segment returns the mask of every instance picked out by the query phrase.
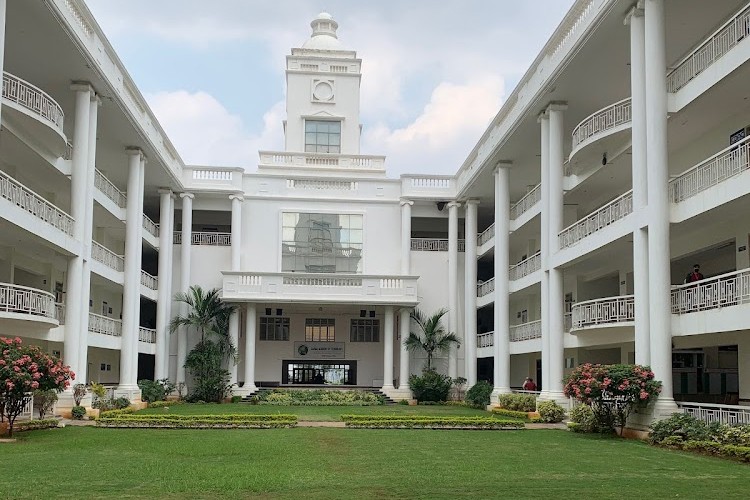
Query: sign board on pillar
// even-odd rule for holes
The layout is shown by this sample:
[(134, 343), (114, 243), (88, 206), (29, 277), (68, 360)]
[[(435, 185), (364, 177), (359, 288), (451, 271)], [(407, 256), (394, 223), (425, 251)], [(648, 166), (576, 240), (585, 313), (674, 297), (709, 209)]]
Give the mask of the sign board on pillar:
[(294, 342), (294, 351), (293, 356), (297, 359), (310, 359), (314, 360), (331, 359), (345, 359), (345, 343), (341, 342)]

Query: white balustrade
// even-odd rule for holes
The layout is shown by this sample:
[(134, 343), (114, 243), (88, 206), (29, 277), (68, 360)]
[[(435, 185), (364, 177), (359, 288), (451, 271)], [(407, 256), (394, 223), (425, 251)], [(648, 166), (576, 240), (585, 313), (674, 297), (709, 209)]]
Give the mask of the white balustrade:
[(513, 220), (518, 219), (521, 215), (529, 210), (541, 200), (541, 184), (537, 184), (534, 188), (525, 195), (517, 202), (511, 206), (510, 213), (510, 219)]
[[(231, 246), (231, 233), (209, 232), (193, 232), (191, 235), (191, 244), (199, 246)], [(173, 243), (179, 246), (182, 242), (182, 233), (179, 231), (175, 231), (173, 235)]]
[(750, 4), (745, 6), (694, 50), (678, 63), (675, 67), (667, 76), (667, 90), (671, 93), (677, 92), (689, 82), (737, 45), (741, 41), (750, 35)]
[(192, 171), (192, 180), (211, 181), (218, 181), (231, 182), (233, 179), (233, 172), (225, 170), (207, 170), (200, 169)]
[(122, 336), (122, 321), (118, 319), (92, 313), (89, 313), (88, 327), (88, 331), (94, 333), (118, 337)]
[(73, 232), (74, 219), (68, 214), (51, 203), (4, 172), (0, 170), (0, 196), (44, 222), (49, 224), (68, 235), (72, 236)]
[[(437, 251), (441, 252), (449, 250), (449, 239), (425, 238), (411, 238), (411, 251)], [(465, 240), (461, 239), (458, 242), (458, 251), (460, 252), (465, 251)]]
[(354, 191), (358, 190), (359, 184), (357, 181), (346, 181), (322, 179), (287, 179), (287, 189), (319, 190), (346, 191)]
[(452, 178), (444, 177), (410, 177), (410, 183), (411, 187), (419, 189), (443, 189), (447, 190), (451, 188), (451, 184)]
[(594, 113), (586, 118), (575, 127), (572, 133), (572, 149), (574, 150), (583, 142), (599, 134), (607, 132), (621, 125), (631, 122), (632, 116), (631, 99), (627, 98), (608, 106)]
[(141, 285), (152, 290), (158, 290), (158, 277), (155, 277), (146, 272), (142, 270), (141, 273)]
[(712, 404), (688, 402), (676, 402), (681, 411), (707, 423), (717, 422), (728, 425), (746, 425), (750, 424), (750, 406), (738, 406), (718, 404)]
[(142, 327), (139, 327), (139, 341), (145, 343), (156, 344), (156, 330)]
[(150, 234), (156, 238), (160, 237), (159, 236), (159, 225), (153, 222), (150, 218), (144, 214), (143, 217), (143, 228)]
[(64, 325), (65, 323), (65, 304), (63, 303), (56, 303), (54, 304), (55, 310), (54, 317), (55, 317), (60, 325)]
[(742, 304), (750, 302), (750, 269), (744, 269), (694, 282), (673, 287), (671, 293), (671, 309), (673, 314), (681, 314)]
[(490, 241), (494, 237), (495, 233), (495, 225), (494, 223), (491, 225), (481, 233), (477, 237), (477, 246), (481, 246)]
[(5, 283), (0, 283), (0, 312), (24, 314), (55, 319), (55, 307), (54, 296), (48, 292), (28, 287)]
[(34, 405), (33, 404), (33, 393), (25, 393), (23, 400), (23, 407), (20, 414), (17, 416), (17, 420), (33, 420)]
[(541, 253), (539, 252), (511, 267), (510, 268), (509, 273), (509, 279), (512, 281), (520, 279), (532, 273), (541, 269)]
[(385, 156), (353, 155), (346, 155), (329, 153), (293, 153), (260, 151), (260, 166), (265, 167), (329, 167), (339, 169), (357, 169), (384, 170)]
[(302, 286), (327, 287), (358, 287), (362, 286), (362, 282), (361, 278), (341, 277), (332, 276), (330, 277), (320, 277), (302, 276), (298, 277), (290, 276), (285, 276), (283, 279), (283, 285)]
[(620, 296), (597, 299), (581, 302), (572, 306), (572, 329), (578, 329), (597, 325), (630, 322), (635, 320), (634, 295), (627, 295), (625, 296)]
[(53, 127), (63, 136), (64, 114), (62, 108), (50, 96), (40, 89), (20, 78), (3, 71), (2, 98), (15, 103), (23, 107), (47, 122)]
[(542, 327), (541, 320), (534, 321), (517, 325), (511, 325), (509, 334), (511, 342), (515, 342), (541, 338), (542, 334)]
[(683, 173), (669, 182), (669, 194), (671, 202), (676, 203), (694, 196), (745, 171), (750, 169), (750, 136), (726, 148)]
[(478, 333), (476, 338), (477, 342), (476, 344), (478, 349), (479, 348), (492, 347), (494, 344), (494, 332), (488, 332), (484, 333)]
[(596, 211), (592, 213), (568, 227), (559, 233), (559, 245), (561, 249), (569, 247), (577, 243), (588, 236), (603, 229), (613, 223), (624, 218), (633, 212), (633, 195), (631, 190), (605, 205)]
[(121, 208), (125, 208), (127, 203), (127, 196), (121, 191), (100, 171), (96, 168), (95, 173), (95, 187), (111, 200), (115, 203), (115, 205)]
[(116, 271), (120, 272), (124, 271), (124, 257), (113, 252), (102, 245), (95, 241), (92, 241), (91, 258), (97, 261)]
[(494, 283), (495, 278), (494, 277), (486, 281), (477, 284), (477, 297), (482, 297), (491, 293), (494, 292), (495, 286), (495, 281)]

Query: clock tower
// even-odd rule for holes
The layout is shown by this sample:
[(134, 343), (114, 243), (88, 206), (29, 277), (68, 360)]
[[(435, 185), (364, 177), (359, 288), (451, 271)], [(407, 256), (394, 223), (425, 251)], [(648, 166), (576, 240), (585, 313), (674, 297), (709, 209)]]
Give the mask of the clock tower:
[(293, 48), (286, 61), (287, 103), (287, 119), (284, 124), (285, 134), (285, 148), (287, 152), (325, 153), (359, 155), (361, 128), (359, 121), (361, 68), (361, 59), (357, 59), (356, 52), (343, 48), (337, 36), (338, 24), (329, 13), (322, 12), (311, 22), (312, 36), (299, 48)]

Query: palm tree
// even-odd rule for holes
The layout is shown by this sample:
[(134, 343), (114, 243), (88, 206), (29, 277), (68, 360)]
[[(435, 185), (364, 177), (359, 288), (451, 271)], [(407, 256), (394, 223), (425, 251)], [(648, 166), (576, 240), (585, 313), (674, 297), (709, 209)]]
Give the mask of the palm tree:
[(441, 322), (442, 317), (448, 312), (447, 309), (440, 309), (428, 317), (420, 309), (415, 309), (411, 314), (411, 319), (419, 326), (419, 331), (410, 333), (404, 344), (409, 351), (423, 350), (427, 355), (427, 370), (431, 370), (432, 358), (435, 352), (444, 352), (450, 349), (453, 344), (459, 345), (460, 341), (456, 335), (452, 332), (447, 332)]
[(186, 316), (177, 315), (170, 321), (170, 333), (173, 333), (183, 326), (188, 328), (193, 327), (197, 329), (201, 336), (201, 342), (205, 341), (206, 335), (219, 337), (219, 344), (226, 342), (234, 349), (228, 335), (228, 319), (237, 306), (223, 302), (220, 296), (220, 290), (216, 288), (205, 291), (198, 284), (189, 288), (188, 292), (182, 292), (175, 295), (175, 300), (186, 304), (190, 307)]

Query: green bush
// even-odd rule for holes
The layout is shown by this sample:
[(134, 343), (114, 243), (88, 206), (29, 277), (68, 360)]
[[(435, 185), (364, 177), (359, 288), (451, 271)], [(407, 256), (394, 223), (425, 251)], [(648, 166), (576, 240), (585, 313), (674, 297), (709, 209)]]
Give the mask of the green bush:
[(542, 421), (546, 423), (561, 423), (565, 416), (565, 409), (553, 401), (543, 401), (538, 404), (537, 409), (538, 412)]
[(415, 398), (419, 401), (446, 401), (448, 397), (452, 384), (452, 379), (446, 375), (441, 374), (433, 370), (424, 370), (421, 376), (417, 375), (411, 375), (409, 379), (409, 386)]
[(138, 385), (141, 390), (142, 400), (149, 403), (156, 401), (162, 401), (175, 390), (175, 385), (166, 378), (154, 381), (154, 380), (145, 379), (138, 381)]
[(82, 406), (74, 406), (71, 411), (72, 418), (77, 420), (81, 420), (86, 414), (86, 408)]
[(296, 415), (254, 415), (250, 414), (234, 415), (179, 415), (161, 414), (155, 415), (133, 414), (120, 414), (116, 415), (106, 414), (97, 420), (97, 425), (104, 427), (132, 428), (259, 428), (296, 427), (297, 419)]
[(722, 426), (719, 431), (716, 439), (723, 444), (728, 445), (735, 445), (743, 447), (750, 447), (750, 427), (749, 423), (744, 425), (728, 426)]
[(53, 428), (57, 428), (59, 423), (58, 419), (41, 419), (37, 420), (34, 420), (19, 422), (15, 424), (14, 430), (17, 432)]
[(135, 408), (127, 407), (128, 408), (115, 409), (105, 410), (101, 410), (99, 419), (103, 416), (112, 417), (119, 415), (123, 415), (132, 414), (136, 412)]
[(397, 404), (401, 405), (405, 405), (407, 406), (409, 405), (409, 401), (406, 399), (400, 399)]
[(532, 412), (536, 411), (536, 398), (534, 395), (524, 394), (501, 394), (498, 399), (501, 408), (515, 411), (528, 412)]
[(669, 418), (658, 421), (651, 425), (651, 431), (649, 434), (649, 442), (656, 444), (660, 443), (666, 438), (670, 436), (678, 436), (687, 441), (707, 441), (716, 440), (721, 431), (722, 427), (718, 422), (712, 422), (710, 425), (688, 414), (676, 413)]
[(335, 390), (321, 389), (303, 390), (273, 389), (275, 390), (262, 393), (253, 398), (252, 402), (261, 405), (282, 405), (305, 406), (368, 406), (385, 404), (382, 396), (370, 392), (358, 390)]
[(243, 400), (242, 396), (236, 395), (235, 395), (231, 397), (231, 403), (239, 403)]
[(493, 408), (492, 413), (496, 415), (525, 420), (529, 419), (528, 418), (528, 413), (526, 412), (516, 411), (512, 410), (508, 410), (504, 408)]
[(571, 409), (569, 416), (571, 421), (579, 426), (576, 430), (576, 432), (597, 432), (596, 420), (592, 408), (586, 404), (581, 404)]
[(168, 401), (155, 401), (148, 404), (148, 408), (154, 408), (169, 407), (179, 405), (186, 404), (186, 402), (181, 400), (172, 400)]
[(486, 381), (482, 380), (479, 381), (466, 392), (465, 401), (470, 404), (477, 407), (484, 408), (490, 404), (490, 397), (494, 387)]
[(522, 422), (512, 421), (506, 421), (490, 417), (444, 417), (401, 415), (341, 415), (347, 427), (362, 428), (406, 428), (410, 429), (429, 428), (483, 429), (517, 429), (525, 427)]

